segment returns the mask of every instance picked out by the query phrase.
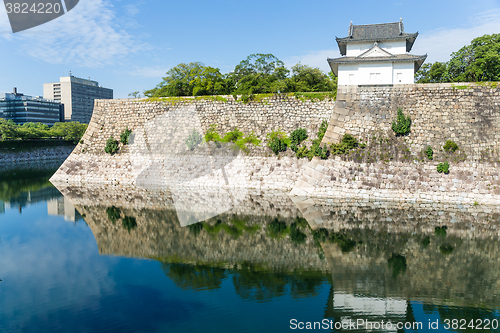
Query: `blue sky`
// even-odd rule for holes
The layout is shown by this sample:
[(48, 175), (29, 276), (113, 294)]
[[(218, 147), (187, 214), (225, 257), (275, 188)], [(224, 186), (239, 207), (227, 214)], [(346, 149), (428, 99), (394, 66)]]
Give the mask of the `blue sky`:
[(43, 25), (15, 34), (11, 32), (5, 8), (0, 7), (0, 92), (9, 92), (14, 86), (27, 95), (42, 95), (44, 82), (56, 82), (71, 70), (73, 75), (96, 80), (103, 86), (114, 89), (115, 98), (126, 98), (131, 91), (143, 91), (157, 85), (168, 69), (182, 62), (200, 61), (208, 65), (220, 68), (223, 73), (228, 72), (251, 53), (272, 53), (290, 67), (299, 62), (328, 71), (326, 57), (340, 57), (334, 36), (345, 37), (351, 20), (355, 24), (394, 22), (403, 17), (406, 32), (419, 32), (412, 54), (428, 54), (428, 61), (447, 61), (450, 54), (480, 35), (500, 33), (500, 0), (464, 1), (460, 0), (450, 1), (335, 1), (331, 0), (247, 1), (208, 1), (188, 0), (180, 1), (80, 0), (79, 4), (64, 16)]

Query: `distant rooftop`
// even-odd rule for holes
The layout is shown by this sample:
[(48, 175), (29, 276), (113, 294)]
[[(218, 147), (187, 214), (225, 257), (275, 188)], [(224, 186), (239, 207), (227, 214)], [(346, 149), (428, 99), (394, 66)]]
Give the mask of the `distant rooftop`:
[(377, 42), (393, 40), (406, 40), (406, 52), (410, 51), (415, 40), (419, 33), (404, 33), (404, 25), (402, 19), (398, 22), (378, 24), (360, 25), (353, 25), (351, 21), (349, 28), (348, 35), (349, 36), (341, 38), (336, 37), (336, 40), (339, 46), (340, 51), (342, 55), (346, 55), (346, 44), (350, 42)]

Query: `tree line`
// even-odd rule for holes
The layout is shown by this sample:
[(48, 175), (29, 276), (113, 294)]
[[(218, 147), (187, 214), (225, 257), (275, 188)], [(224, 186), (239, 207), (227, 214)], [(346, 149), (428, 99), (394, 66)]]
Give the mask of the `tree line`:
[(0, 118), (0, 141), (17, 140), (50, 139), (62, 139), (66, 141), (70, 141), (76, 144), (84, 134), (88, 125), (77, 122), (57, 122), (51, 127), (41, 123), (35, 123), (31, 122), (20, 125), (16, 124), (11, 120), (7, 120)]
[[(242, 95), (247, 96), (264, 93), (312, 92), (323, 92), (336, 91), (337, 83), (337, 78), (333, 73), (325, 74), (319, 68), (315, 68), (299, 63), (292, 67), (291, 71), (286, 68), (283, 62), (271, 54), (251, 54), (237, 65), (234, 70), (229, 73), (223, 74), (220, 69), (205, 65), (200, 62), (182, 63), (169, 70), (164, 78), (156, 87), (145, 91), (144, 96), (151, 97), (194, 96), (213, 95)], [(139, 92), (133, 92), (128, 96), (139, 97)]]
[(490, 35), (485, 35), (473, 39), (470, 45), (466, 45), (456, 52), (451, 53), (451, 59), (447, 62), (437, 62), (424, 64), (415, 75), (415, 79), (416, 83), (431, 83), (454, 82), (500, 81), (500, 34), (494, 34)]

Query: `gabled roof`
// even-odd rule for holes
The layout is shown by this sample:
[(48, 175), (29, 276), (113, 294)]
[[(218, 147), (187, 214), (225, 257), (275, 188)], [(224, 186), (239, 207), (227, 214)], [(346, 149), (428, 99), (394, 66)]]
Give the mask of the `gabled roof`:
[(370, 41), (377, 42), (393, 40), (406, 40), (406, 51), (409, 53), (415, 40), (419, 33), (404, 33), (404, 26), (402, 19), (398, 22), (380, 24), (360, 25), (353, 25), (351, 21), (349, 28), (348, 36), (341, 38), (335, 37), (342, 55), (346, 55), (346, 44), (352, 42), (361, 42)]
[(369, 49), (357, 56), (357, 58), (361, 58), (370, 57), (370, 53), (377, 53), (382, 55), (380, 56), (389, 56), (387, 57), (394, 56), (394, 55), (383, 49), (379, 47), (377, 42), (375, 42), (373, 46)]
[(396, 55), (377, 57), (345, 57), (330, 59), (329, 57), (327, 60), (332, 70), (337, 77), (338, 75), (338, 68), (339, 64), (354, 64), (376, 62), (414, 62), (414, 66), (415, 72), (419, 69), (427, 57), (427, 55), (419, 55), (401, 54)]

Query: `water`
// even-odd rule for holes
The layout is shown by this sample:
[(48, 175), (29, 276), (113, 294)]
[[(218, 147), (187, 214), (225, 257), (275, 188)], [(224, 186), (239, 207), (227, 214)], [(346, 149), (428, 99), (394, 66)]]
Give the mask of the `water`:
[[(317, 331), (388, 332), (475, 332), (489, 321), (489, 328), (480, 331), (500, 331), (497, 327), (500, 314), (500, 256), (499, 251), (500, 213), (491, 208), (408, 204), (321, 199), (291, 200), (285, 193), (249, 191), (236, 200), (232, 192), (228, 196), (238, 204), (223, 213), (214, 208), (227, 204), (228, 197), (210, 189), (177, 191), (124, 187), (54, 187), (47, 181), (54, 170), (4, 170), (0, 185), (0, 332), (281, 332), (316, 324)], [(218, 213), (206, 220), (196, 223), (211, 205)], [(386, 326), (388, 320), (403, 325), (403, 330)]]

